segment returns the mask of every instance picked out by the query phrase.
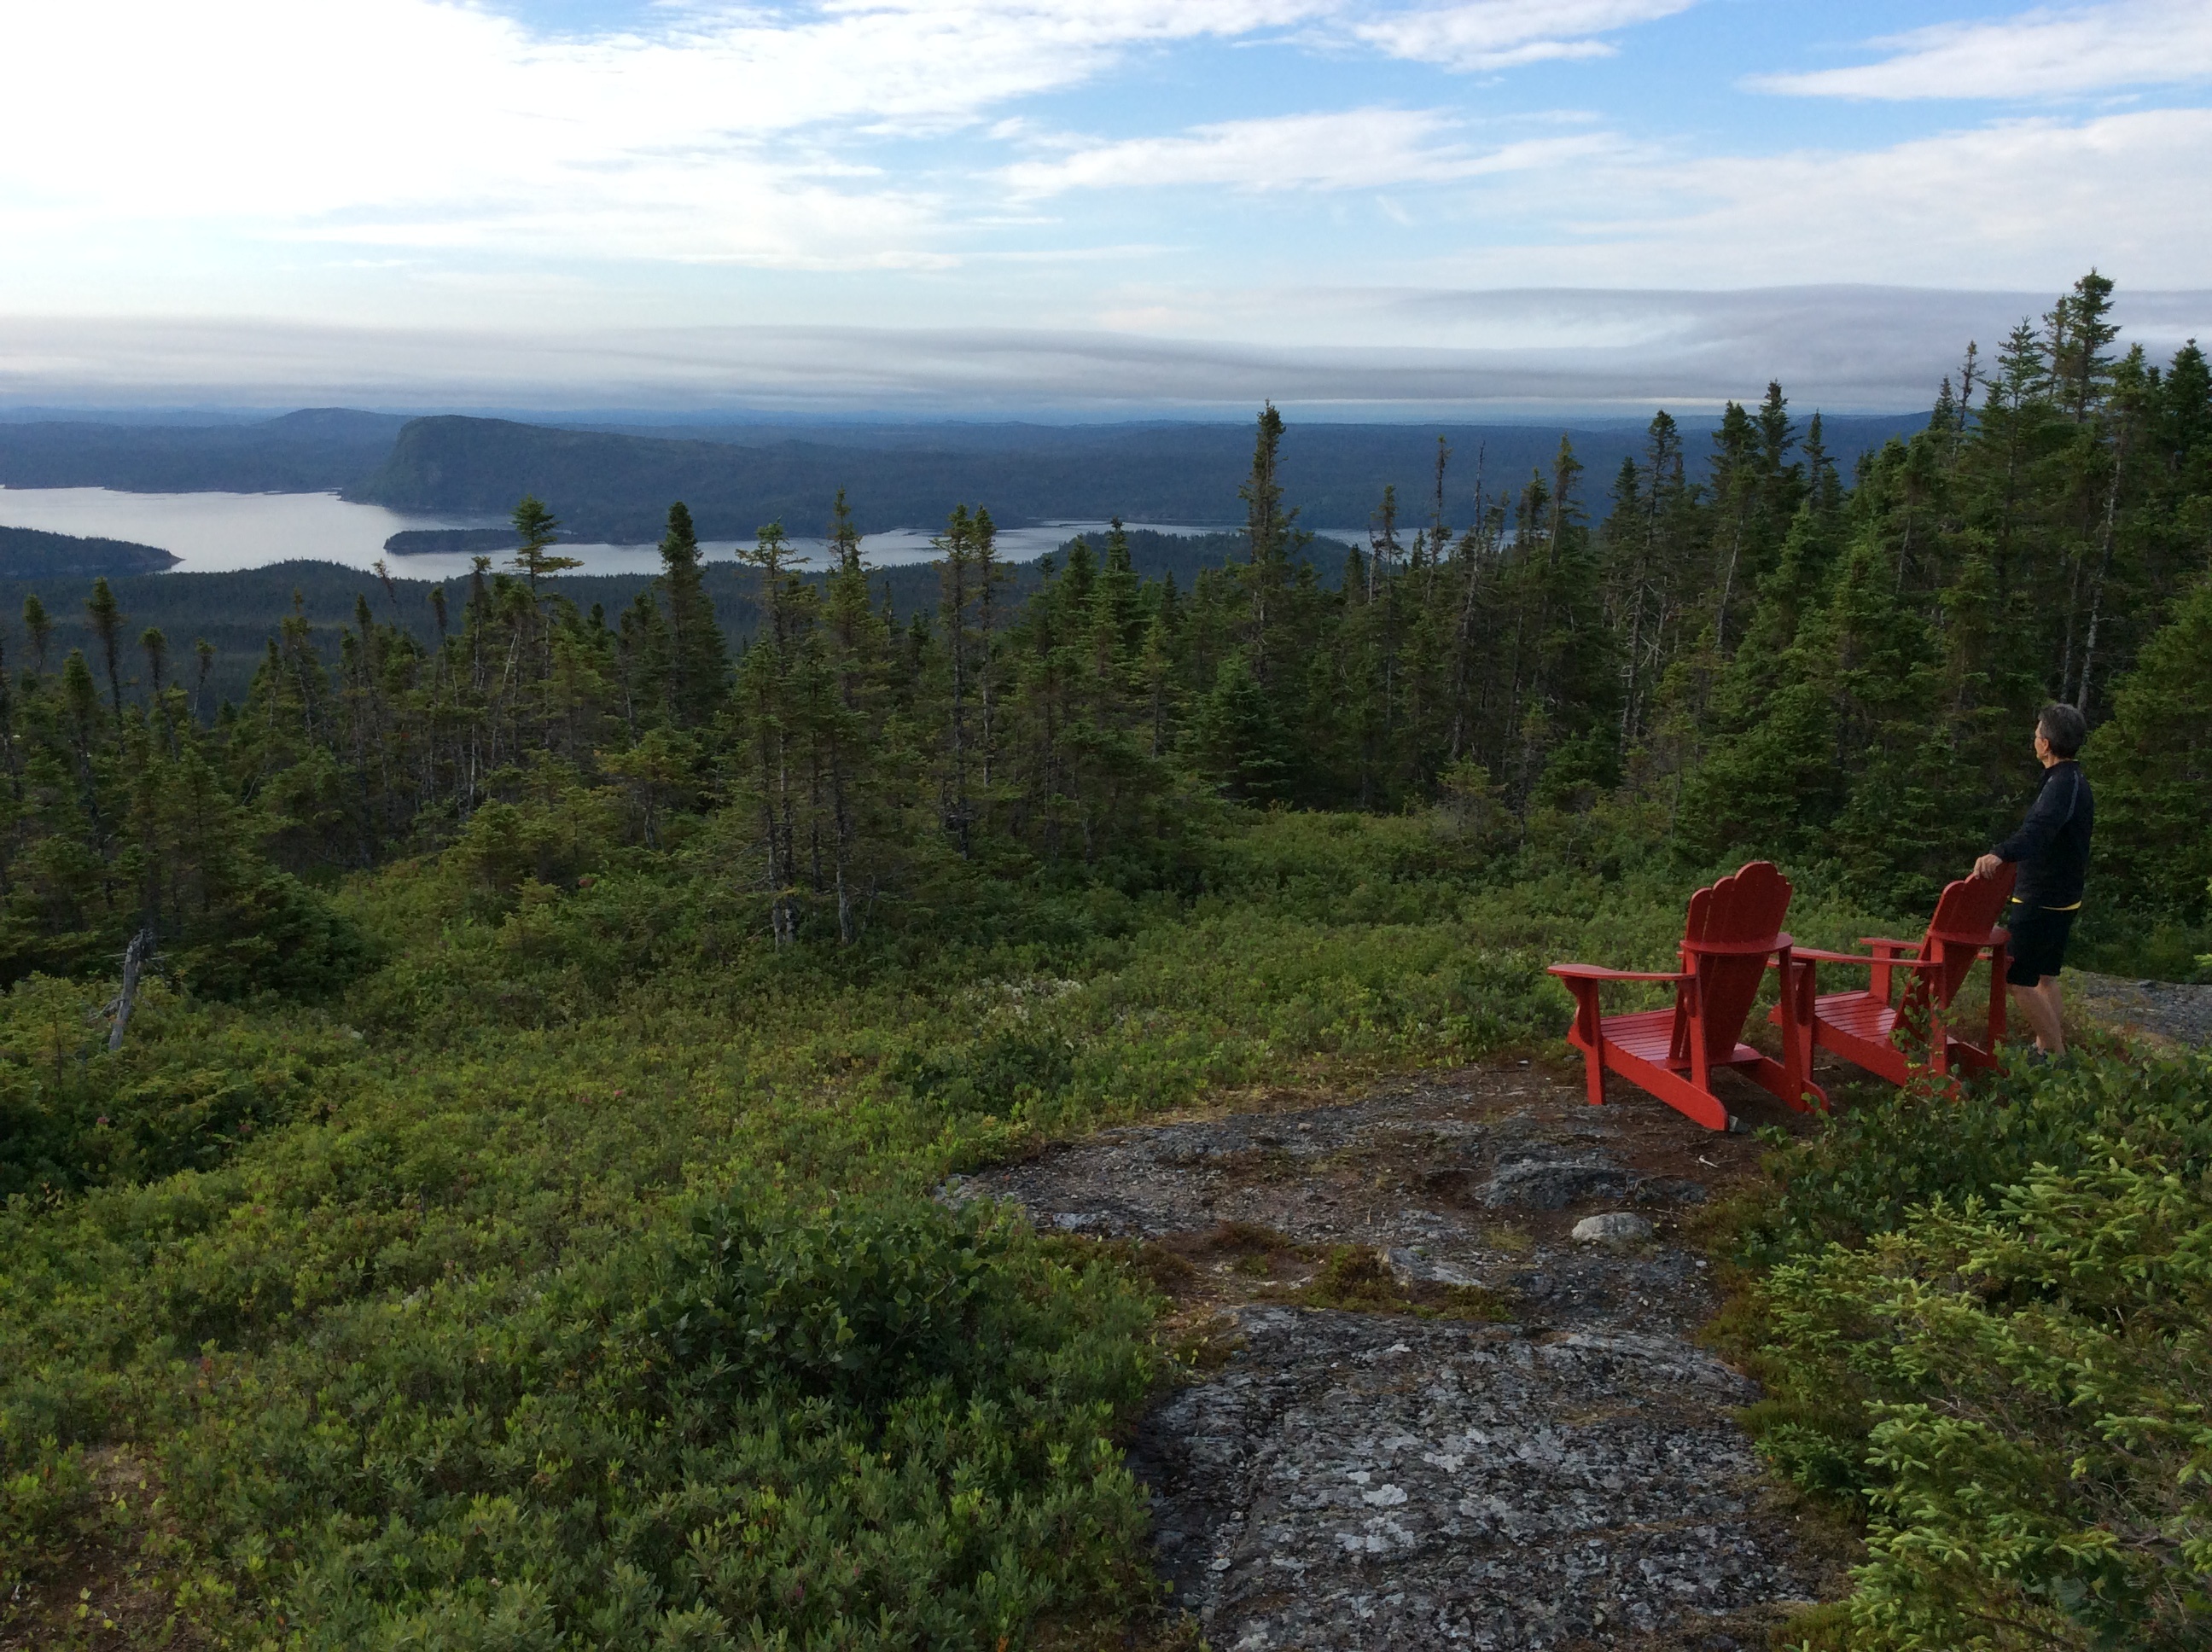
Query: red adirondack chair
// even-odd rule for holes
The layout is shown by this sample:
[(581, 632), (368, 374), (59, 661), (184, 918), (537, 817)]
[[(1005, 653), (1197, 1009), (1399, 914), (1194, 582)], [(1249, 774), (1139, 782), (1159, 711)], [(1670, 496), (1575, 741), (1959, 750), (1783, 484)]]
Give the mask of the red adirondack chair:
[[(1825, 1105), (1826, 1095), (1811, 1082), (1808, 1028), (1793, 1016), (1784, 1022), (1785, 1059), (1779, 1064), (1739, 1041), (1765, 970), (1777, 966), (1789, 981), (1792, 938), (1780, 929), (1792, 888), (1771, 863), (1756, 860), (1692, 896), (1680, 953), (1681, 968), (1674, 972), (1623, 971), (1569, 963), (1549, 967), (1575, 995), (1577, 1008), (1568, 1041), (1585, 1054), (1589, 1101), (1602, 1105), (1604, 1073), (1614, 1072), (1711, 1130), (1724, 1130), (1731, 1123), (1728, 1108), (1711, 1087), (1714, 1068), (1735, 1067), (1799, 1111), (1812, 1100)], [(1673, 1008), (1606, 1017), (1600, 1012), (1601, 985), (1619, 981), (1668, 981), (1677, 988)]]
[[(1901, 1018), (1927, 1027), (1927, 1067), (1948, 1074), (1956, 1066), (1990, 1067), (2005, 1030), (2005, 970), (2009, 932), (1996, 926), (2014, 886), (2015, 867), (2008, 864), (1994, 879), (1969, 876), (1944, 888), (1924, 938), (1917, 943), (1880, 938), (1860, 938), (1874, 952), (1870, 957), (1796, 948), (1789, 975), (1790, 993), (1771, 1018), (1781, 1024), (1791, 1020), (1809, 1029), (1813, 1043), (1900, 1086), (1909, 1079), (1915, 1064), (1893, 1037)], [(1986, 953), (1991, 961), (1986, 1020), (1972, 1042), (1952, 1027), (1948, 1013), (1976, 961)], [(1818, 995), (1816, 971), (1820, 963), (1856, 965), (1872, 971), (1867, 988)], [(1894, 988), (1900, 976), (1905, 983), (1901, 996)]]

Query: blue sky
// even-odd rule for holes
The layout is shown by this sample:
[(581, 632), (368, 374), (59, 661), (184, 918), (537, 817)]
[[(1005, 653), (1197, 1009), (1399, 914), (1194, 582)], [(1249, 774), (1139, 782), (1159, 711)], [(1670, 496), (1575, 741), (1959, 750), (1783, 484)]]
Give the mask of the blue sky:
[(1277, 383), (1285, 400), (1349, 410), (1710, 398), (1784, 373), (1838, 404), (1897, 405), (1971, 335), (1990, 335), (2094, 263), (2118, 279), (2138, 334), (2163, 349), (2212, 318), (2212, 7), (2201, 0), (2110, 0), (2074, 6), (1687, 0), (860, 0), (781, 6), (398, 0), (74, 0), (10, 19), (8, 95), (0, 100), (0, 398), (150, 398), (1114, 411), (1229, 405)]

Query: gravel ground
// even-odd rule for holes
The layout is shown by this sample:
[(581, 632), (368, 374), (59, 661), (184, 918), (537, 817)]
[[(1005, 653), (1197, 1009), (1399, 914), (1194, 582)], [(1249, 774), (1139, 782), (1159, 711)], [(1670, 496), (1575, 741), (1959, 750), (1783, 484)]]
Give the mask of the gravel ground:
[[(1635, 1091), (1600, 1110), (1583, 1102), (1578, 1082), (1524, 1066), (1437, 1076), (1344, 1105), (1283, 1096), (1255, 1111), (1115, 1130), (954, 1183), (947, 1196), (1017, 1199), (1041, 1227), (1139, 1243), (1179, 1299), (1182, 1330), (1210, 1352), (1194, 1379), (1163, 1397), (1132, 1442), (1132, 1463), (1153, 1494), (1158, 1564), (1211, 1645), (1225, 1652), (1389, 1649), (1759, 1648), (1796, 1603), (1835, 1591), (1833, 1568), (1763, 1473), (1735, 1416), (1757, 1389), (1690, 1339), (1718, 1303), (1705, 1260), (1683, 1241), (1682, 1224), (1712, 1194), (1754, 1171), (1761, 1148), (1748, 1136), (1714, 1136)], [(1398, 1287), (1448, 1316), (1308, 1306), (1328, 1256), (1346, 1248), (1384, 1263)], [(1650, 1239), (1612, 1246), (1571, 1240), (1577, 1220), (1610, 1211), (1647, 1218)], [(1740, 1110), (1766, 1122), (1763, 1094), (1745, 1084)]]
[(2061, 978), (2069, 1011), (2140, 1036), (2147, 1035), (2152, 1042), (2177, 1043), (2200, 1048), (2212, 1048), (2212, 985), (2137, 981), (2069, 969)]

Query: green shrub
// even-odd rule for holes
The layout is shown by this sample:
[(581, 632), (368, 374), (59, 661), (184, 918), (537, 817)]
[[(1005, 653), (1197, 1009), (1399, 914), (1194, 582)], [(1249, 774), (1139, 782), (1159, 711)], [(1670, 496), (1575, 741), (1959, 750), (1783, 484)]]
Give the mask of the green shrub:
[(374, 951), (356, 922), (333, 907), (329, 899), (288, 872), (270, 872), (241, 893), (232, 909), (188, 926), (163, 955), (179, 978), (204, 996), (236, 999), (260, 992), (309, 1001), (325, 999), (354, 981), (377, 961)]
[(532, 1284), (457, 1285), (340, 1316), (228, 1403), (208, 1407), (170, 1459), (173, 1506), (243, 1573), (268, 1572), (269, 1610), (309, 1646), (639, 1646), (991, 1647), (1021, 1635), (1041, 1612), (1110, 1616), (1143, 1600), (1142, 1500), (1110, 1437), (1150, 1382), (1142, 1299), (1103, 1266), (1069, 1267), (991, 1212), (950, 1212), (921, 1198), (857, 1199), (810, 1211), (769, 1191), (702, 1204), (686, 1221)]
[(106, 987), (33, 975), (0, 995), (0, 1200), (46, 1189), (60, 1193), (118, 1181), (143, 1181), (188, 1168), (211, 1169), (254, 1135), (293, 1116), (311, 1097), (316, 1069), (345, 1053), (345, 1036), (323, 1024), (272, 1025), (229, 1006), (202, 1005), (150, 980), (143, 989), (124, 1048), (107, 1051)]
[(2057, 1071), (2017, 1071), (1955, 1102), (1917, 1088), (1840, 1121), (1817, 1144), (1781, 1155), (1782, 1196), (1749, 1233), (1748, 1252), (1778, 1262), (1759, 1289), (1771, 1397), (1753, 1413), (1765, 1453), (1803, 1488), (1854, 1503), (1869, 1518), (1868, 1559), (1855, 1576), (1852, 1644), (1863, 1648), (2200, 1647), (2212, 1631), (2212, 1058), (2148, 1064), (2083, 1059)]

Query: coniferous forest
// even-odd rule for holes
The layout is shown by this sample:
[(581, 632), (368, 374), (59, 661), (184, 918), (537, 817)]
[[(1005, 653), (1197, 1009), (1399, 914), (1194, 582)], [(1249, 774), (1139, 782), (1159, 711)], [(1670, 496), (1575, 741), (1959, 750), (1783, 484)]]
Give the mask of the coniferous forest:
[[(214, 703), (206, 645), (136, 627), (105, 580), (85, 598), (86, 648), (33, 597), (0, 671), (0, 1597), (106, 1600), (198, 1646), (1009, 1646), (1152, 1612), (1139, 1496), (1113, 1442), (1173, 1360), (1126, 1257), (930, 1200), (942, 1177), (1041, 1137), (1267, 1081), (1336, 1082), (1521, 1048), (1555, 1055), (1567, 1005), (1542, 965), (1570, 954), (1640, 964), (1667, 957), (1688, 889), (1749, 857), (1774, 858), (1799, 885), (1792, 928), (1826, 944), (1923, 915), (2033, 796), (2033, 717), (2052, 699), (2087, 713), (2100, 837), (2076, 957), (2136, 975), (2188, 978), (2212, 938), (2212, 369), (2196, 344), (2154, 361), (2113, 325), (2112, 283), (2094, 274), (1942, 382), (1928, 426), (1840, 471), (1778, 384), (1694, 443), (1662, 412), (1615, 475), (1588, 475), (1566, 441), (1544, 471), (1506, 477), (1439, 442), (1431, 491), (1376, 500), (1367, 543), (1325, 568), (1300, 524), (1272, 406), (1257, 418), (1241, 560), (1182, 582), (1139, 577), (1121, 531), (1072, 542), (1016, 590), (983, 501), (945, 523), (934, 601), (896, 613), (875, 591), (842, 498), (822, 501), (836, 565), (803, 571), (781, 523), (746, 550), (753, 629), (725, 633), (684, 506), (671, 504), (657, 584), (613, 613), (565, 594), (556, 500), (518, 506), (515, 551), (422, 617), (366, 580), (353, 614), (285, 618), (242, 700)], [(2209, 1620), (2203, 1424), (2207, 1069), (2183, 1060), (2139, 1080), (2119, 1058), (2005, 1078), (1935, 1129), (1926, 1097), (1869, 1102), (1808, 1142), (1733, 1231), (1774, 1402), (1770, 1459), (1855, 1523), (1869, 1546), (1838, 1646), (2195, 1644)], [(1984, 1499), (1927, 1494), (1933, 1414), (1984, 1433), (1949, 1461)], [(1937, 1355), (1874, 1369), (1807, 1327), (1820, 1321)], [(2022, 1236), (2078, 1259), (2072, 1281), (2018, 1262)]]

